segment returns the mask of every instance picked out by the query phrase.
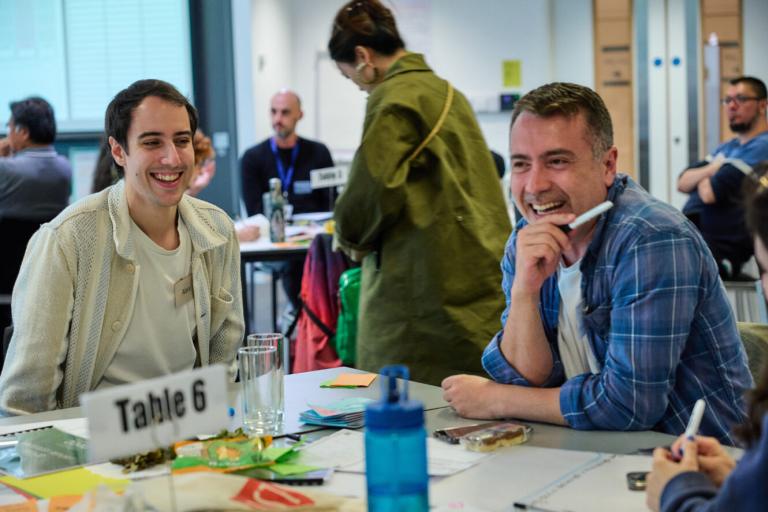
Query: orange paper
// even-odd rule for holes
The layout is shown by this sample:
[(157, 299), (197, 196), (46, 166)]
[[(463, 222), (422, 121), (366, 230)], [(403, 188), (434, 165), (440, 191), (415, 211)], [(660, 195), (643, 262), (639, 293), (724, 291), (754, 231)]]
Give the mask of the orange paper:
[(31, 500), (25, 502), (0, 506), (0, 512), (37, 512), (38, 508), (35, 500)]
[(331, 387), (352, 386), (361, 387), (368, 387), (376, 378), (378, 374), (366, 373), (350, 373), (346, 374), (341, 374), (328, 385)]
[(55, 496), (49, 500), (48, 512), (65, 512), (78, 503), (82, 500), (82, 495), (62, 495), (60, 496)]

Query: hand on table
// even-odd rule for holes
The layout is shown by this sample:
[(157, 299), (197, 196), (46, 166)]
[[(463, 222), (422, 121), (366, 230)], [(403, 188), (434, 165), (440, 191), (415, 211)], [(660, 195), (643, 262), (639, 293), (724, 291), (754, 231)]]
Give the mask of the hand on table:
[(488, 379), (477, 376), (460, 374), (448, 377), (442, 381), (443, 397), (461, 417), (480, 419), (494, 419), (500, 417), (496, 410), (500, 400), (496, 393), (500, 384)]
[(240, 242), (247, 242), (257, 240), (260, 236), (260, 228), (256, 225), (251, 224), (245, 225), (237, 229), (237, 237)]

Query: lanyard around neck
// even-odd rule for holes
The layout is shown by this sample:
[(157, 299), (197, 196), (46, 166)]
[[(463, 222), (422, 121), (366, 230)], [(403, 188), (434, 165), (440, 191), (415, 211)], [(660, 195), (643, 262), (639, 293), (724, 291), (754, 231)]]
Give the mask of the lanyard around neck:
[(275, 158), (278, 174), (282, 184), (282, 190), (288, 193), (293, 177), (298, 154), (299, 144), (298, 139), (291, 152), (290, 164), (287, 170), (286, 170), (282, 159), (279, 154), (277, 144), (274, 137), (270, 139), (270, 147)]

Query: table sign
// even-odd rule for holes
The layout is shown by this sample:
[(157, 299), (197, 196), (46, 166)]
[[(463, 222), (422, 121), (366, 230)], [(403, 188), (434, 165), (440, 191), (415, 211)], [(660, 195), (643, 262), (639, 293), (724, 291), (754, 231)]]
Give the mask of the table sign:
[(337, 166), (331, 167), (317, 169), (310, 171), (311, 188), (314, 189), (345, 185), (347, 181), (349, 170), (349, 166)]
[(84, 394), (80, 399), (89, 424), (89, 457), (91, 461), (101, 461), (116, 457), (127, 456), (169, 445), (179, 440), (202, 434), (215, 434), (229, 424), (226, 376), (226, 368), (222, 365), (214, 365), (126, 385)]

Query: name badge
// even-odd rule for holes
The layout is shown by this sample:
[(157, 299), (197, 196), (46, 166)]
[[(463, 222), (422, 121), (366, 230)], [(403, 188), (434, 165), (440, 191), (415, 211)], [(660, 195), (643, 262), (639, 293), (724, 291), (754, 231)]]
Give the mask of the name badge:
[(190, 274), (187, 276), (182, 278), (174, 284), (175, 306), (178, 308), (184, 305), (193, 298), (192, 275)]
[(294, 194), (302, 195), (311, 194), (312, 190), (311, 182), (307, 180), (301, 181), (295, 181), (293, 189)]

